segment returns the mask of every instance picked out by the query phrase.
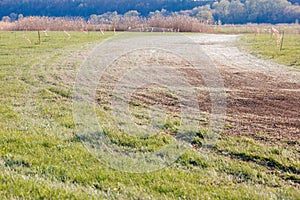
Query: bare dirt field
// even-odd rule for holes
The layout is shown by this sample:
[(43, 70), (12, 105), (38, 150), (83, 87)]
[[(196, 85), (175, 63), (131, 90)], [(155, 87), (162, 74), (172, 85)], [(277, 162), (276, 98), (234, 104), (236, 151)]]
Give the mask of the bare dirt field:
[[(203, 53), (209, 58), (219, 71), (223, 80), (226, 94), (226, 115), (225, 120), (224, 133), (230, 135), (238, 135), (249, 136), (259, 141), (271, 143), (276, 141), (285, 142), (289, 144), (299, 144), (300, 132), (300, 72), (294, 69), (265, 60), (257, 58), (244, 51), (239, 48), (237, 35), (192, 34), (187, 36), (191, 39), (191, 46), (196, 45), (201, 47)], [(136, 51), (119, 58), (102, 78), (99, 87), (98, 95), (99, 104), (105, 104), (109, 102), (114, 85), (118, 80), (118, 78), (130, 64), (135, 63), (134, 65), (147, 64), (153, 63), (153, 57), (149, 56), (149, 49)], [(172, 66), (182, 73), (189, 84), (195, 87), (205, 87), (205, 81), (203, 81), (203, 74), (201, 75), (185, 60), (171, 53), (161, 52), (157, 51), (156, 62), (160, 67), (160, 72), (167, 74), (164, 79), (175, 80), (166, 69), (165, 72), (161, 69), (165, 66)], [(144, 88), (140, 88), (138, 92), (132, 94), (133, 104), (152, 106), (157, 103), (166, 109), (174, 113), (179, 113), (180, 105), (176, 97), (163, 92), (155, 91), (149, 92), (149, 85)], [(208, 92), (204, 90), (200, 90), (197, 94), (200, 111), (207, 112), (211, 111), (211, 103)], [(174, 45), (173, 49), (178, 48), (190, 48), (188, 43), (185, 47), (180, 47), (180, 41), (176, 40), (176, 37), (169, 37), (168, 42)], [(160, 42), (161, 38), (152, 42), (154, 47)], [(137, 44), (146, 43), (141, 39), (135, 39)], [(200, 123), (207, 125), (205, 120)], [(205, 56), (199, 59), (205, 59)]]
[(227, 112), (225, 133), (232, 135), (247, 135), (259, 140), (267, 142), (282, 141), (289, 141), (292, 145), (294, 142), (299, 143), (300, 133), (300, 73), (294, 69), (254, 57), (239, 49), (236, 42), (239, 36), (227, 35), (198, 35), (189, 37), (203, 46), (203, 50), (213, 61), (219, 70), (224, 80), (227, 96)]

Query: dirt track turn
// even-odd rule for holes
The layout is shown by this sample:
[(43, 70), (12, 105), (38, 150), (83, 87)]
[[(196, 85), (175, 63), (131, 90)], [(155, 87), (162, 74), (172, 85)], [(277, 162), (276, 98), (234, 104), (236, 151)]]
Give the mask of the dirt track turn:
[[(182, 48), (188, 48), (189, 52), (195, 53), (194, 48), (199, 45), (206, 56), (200, 55), (195, 57), (201, 60), (210, 58), (219, 71), (224, 81), (227, 105), (226, 112), (226, 124), (224, 130), (225, 134), (234, 135), (246, 135), (265, 142), (284, 141), (293, 144), (300, 144), (300, 72), (272, 62), (260, 59), (240, 50), (237, 45), (238, 35), (231, 35), (196, 34), (187, 36), (191, 39), (190, 44), (186, 44), (187, 41), (180, 43), (180, 37), (166, 37), (148, 38), (153, 41), (153, 47), (160, 43), (171, 44), (171, 49)], [(127, 69), (133, 62), (137, 65), (152, 63), (152, 58), (149, 54), (148, 48), (139, 50), (132, 54), (122, 56), (115, 62), (103, 76), (99, 85), (98, 98), (99, 105), (105, 104), (111, 101), (111, 94), (114, 87), (114, 82), (119, 81), (115, 78), (123, 74), (124, 69)], [(184, 76), (193, 87), (206, 87), (202, 79), (201, 81), (201, 75), (197, 74), (187, 62), (169, 53), (159, 53), (158, 50), (157, 61), (162, 73), (164, 66), (172, 66), (184, 74)], [(146, 91), (133, 94), (133, 100), (142, 104), (152, 105), (156, 102), (161, 102), (166, 109), (174, 112), (178, 112), (180, 107), (176, 98), (171, 98), (165, 95), (154, 93), (152, 94)], [(198, 91), (198, 97), (199, 107), (202, 112), (211, 112), (211, 103), (207, 91)], [(138, 47), (142, 43), (148, 47), (147, 40), (143, 38), (132, 38)], [(129, 47), (127, 42), (124, 47), (120, 47), (121, 43), (117, 43), (116, 50)], [(165, 78), (176, 81), (169, 73)], [(136, 45), (131, 42), (130, 45)]]
[(292, 143), (299, 143), (300, 135), (300, 73), (287, 67), (264, 60), (255, 58), (255, 57), (239, 50), (235, 43), (239, 36), (231, 35), (196, 35), (189, 37), (203, 47), (204, 52), (211, 58), (222, 74), (225, 84), (227, 95), (227, 112), (225, 133), (232, 135), (247, 135), (259, 140), (263, 140), (271, 142), (277, 140), (284, 141), (288, 141)]

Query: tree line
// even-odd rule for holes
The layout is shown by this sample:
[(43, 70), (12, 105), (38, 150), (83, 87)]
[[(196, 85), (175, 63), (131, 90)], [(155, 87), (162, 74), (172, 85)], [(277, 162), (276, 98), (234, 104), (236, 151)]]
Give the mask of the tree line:
[(112, 20), (128, 16), (133, 16), (141, 18), (150, 18), (156, 15), (165, 16), (187, 16), (195, 18), (202, 22), (212, 24), (234, 24), (257, 23), (292, 23), (297, 22), (300, 17), (300, 11), (299, 0), (293, 0), (289, 1), (285, 0), (221, 0), (217, 1), (205, 0), (122, 0), (115, 1), (101, 0), (13, 0), (0, 0), (0, 17), (2, 17), (2, 21), (13, 21), (21, 19), (25, 16), (66, 16), (71, 17), (80, 16), (93, 23), (111, 23)]
[(212, 5), (212, 9), (207, 12), (211, 12), (215, 20), (222, 20), (222, 22), (227, 24), (234, 23), (244, 24), (245, 23), (292, 23), (300, 18), (300, 5), (293, 5), (286, 0), (246, 0), (242, 1), (238, 0), (230, 0), (232, 1), (224, 0), (220, 0), (222, 1), (216, 2)]
[(130, 10), (138, 10), (143, 16), (147, 16), (149, 12), (157, 10), (166, 9), (172, 11), (186, 10), (191, 9), (197, 6), (205, 5), (214, 1), (214, 0), (155, 0), (87, 0), (12, 0), (0, 0), (0, 13), (1, 17), (8, 15), (12, 13), (22, 14), (25, 16), (76, 16), (87, 17), (92, 14), (102, 14), (106, 12), (113, 12), (115, 11), (121, 14), (123, 14)]

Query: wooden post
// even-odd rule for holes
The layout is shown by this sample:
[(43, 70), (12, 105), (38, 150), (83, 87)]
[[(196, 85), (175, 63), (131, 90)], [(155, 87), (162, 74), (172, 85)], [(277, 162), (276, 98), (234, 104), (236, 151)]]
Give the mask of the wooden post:
[(282, 34), (280, 46), (280, 52), (282, 50), (284, 38), (284, 32), (283, 30)]
[(41, 44), (41, 40), (40, 31), (38, 29), (38, 44)]

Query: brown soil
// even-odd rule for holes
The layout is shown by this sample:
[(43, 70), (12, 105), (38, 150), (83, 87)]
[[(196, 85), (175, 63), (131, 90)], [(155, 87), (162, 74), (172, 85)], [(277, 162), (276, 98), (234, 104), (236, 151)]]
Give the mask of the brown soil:
[[(227, 94), (227, 112), (225, 133), (231, 135), (246, 135), (265, 142), (286, 141), (289, 143), (299, 143), (300, 139), (300, 73), (294, 69), (290, 69), (286, 66), (282, 66), (265, 60), (259, 59), (240, 50), (236, 45), (237, 36), (215, 35), (203, 35), (193, 39), (200, 43), (204, 44), (203, 48), (218, 68), (223, 78)], [(209, 42), (213, 41), (215, 43), (207, 45), (204, 41)]]
[[(260, 73), (244, 72), (235, 68), (231, 68), (221, 67), (220, 70), (225, 82), (225, 86), (228, 94), (227, 103), (227, 122), (230, 126), (224, 132), (231, 135), (250, 135), (256, 139), (285, 140), (299, 141), (300, 135), (300, 85), (296, 83), (278, 82), (272, 78)], [(268, 137), (265, 136), (267, 133)]]
[[(203, 47), (204, 52), (211, 58), (219, 70), (223, 78), (227, 97), (226, 124), (224, 128), (224, 133), (230, 135), (242, 135), (266, 142), (285, 141), (292, 144), (300, 144), (300, 73), (274, 63), (267, 61), (258, 59), (238, 49), (235, 42), (238, 36), (216, 35), (195, 35), (190, 38)], [(159, 101), (167, 110), (173, 112), (178, 112), (179, 106), (178, 99), (167, 94), (146, 92), (147, 88), (141, 88), (141, 91), (134, 94), (132, 98), (135, 102), (148, 105), (152, 105)], [(189, 81), (191, 85), (199, 87), (205, 86), (201, 77), (190, 68), (188, 64), (170, 57), (166, 60), (166, 64), (162, 59), (161, 65), (173, 63), (178, 71), (182, 73)], [(113, 78), (106, 78), (104, 76), (99, 86), (101, 91), (98, 91), (99, 99), (99, 105), (109, 103), (109, 95), (112, 89), (109, 85), (117, 80), (112, 81)], [(211, 108), (210, 100), (207, 91), (198, 92), (199, 105), (201, 112), (209, 112)]]

